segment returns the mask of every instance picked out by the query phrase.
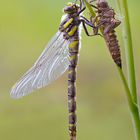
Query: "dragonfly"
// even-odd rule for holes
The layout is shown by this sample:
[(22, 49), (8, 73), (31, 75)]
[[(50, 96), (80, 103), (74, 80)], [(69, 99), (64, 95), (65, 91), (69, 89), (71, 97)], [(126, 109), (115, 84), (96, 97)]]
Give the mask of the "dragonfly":
[(59, 78), (67, 69), (68, 71), (68, 100), (69, 122), (69, 130), (70, 138), (71, 140), (75, 140), (76, 138), (76, 121), (77, 123), (76, 114), (76, 83), (75, 85), (76, 79), (76, 71), (78, 60), (78, 56), (80, 48), (81, 28), (82, 24), (85, 32), (89, 37), (91, 35), (89, 34), (86, 26), (89, 26), (93, 28), (93, 24), (83, 17), (82, 14), (85, 9), (85, 5), (82, 4), (84, 3), (80, 0), (80, 5), (79, 5), (75, 3), (68, 3), (64, 8), (64, 14), (61, 21), (58, 31), (47, 45), (44, 50), (40, 56), (34, 64), (20, 79), (13, 87), (11, 91), (11, 96), (14, 98), (20, 98), (33, 92), (34, 90), (39, 89), (48, 85), (52, 82)]
[(119, 26), (121, 23), (121, 21), (115, 18), (115, 14), (116, 14), (114, 10), (114, 9), (111, 8), (106, 0), (96, 0), (96, 5), (97, 6), (93, 5), (92, 6), (92, 2), (94, 2), (95, 0), (91, 0), (90, 2), (91, 6), (95, 8), (97, 13), (96, 17), (94, 18), (92, 22), (94, 26), (94, 34), (97, 34), (98, 36), (98, 31), (99, 27), (101, 27), (103, 31), (103, 36), (105, 40), (111, 55), (114, 61), (118, 67), (122, 68), (121, 56), (120, 49), (120, 48), (115, 31), (115, 28)]

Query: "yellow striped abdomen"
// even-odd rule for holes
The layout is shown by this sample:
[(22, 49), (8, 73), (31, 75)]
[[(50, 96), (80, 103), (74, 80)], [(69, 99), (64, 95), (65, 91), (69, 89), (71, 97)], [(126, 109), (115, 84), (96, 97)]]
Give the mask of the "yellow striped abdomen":
[(74, 40), (70, 43), (69, 48), (70, 62), (68, 74), (68, 100), (69, 116), (69, 131), (71, 138), (71, 140), (75, 140), (73, 139), (76, 135), (76, 125), (77, 121), (76, 112), (76, 83), (75, 85), (76, 77), (76, 68), (78, 60), (79, 44), (79, 40), (77, 39), (78, 40)]

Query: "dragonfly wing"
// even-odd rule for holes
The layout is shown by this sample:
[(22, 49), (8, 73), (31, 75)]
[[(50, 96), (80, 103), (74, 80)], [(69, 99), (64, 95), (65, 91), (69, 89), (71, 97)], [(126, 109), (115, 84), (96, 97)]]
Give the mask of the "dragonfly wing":
[(64, 39), (63, 37), (63, 33), (59, 32), (56, 33), (56, 34), (49, 43), (38, 59), (35, 63), (21, 78), (15, 85), (12, 89), (11, 92), (11, 96), (14, 98), (19, 98), (21, 97), (29, 94), (36, 89), (42, 88), (58, 78), (59, 77), (67, 70), (69, 63), (69, 50), (68, 52), (69, 41)]

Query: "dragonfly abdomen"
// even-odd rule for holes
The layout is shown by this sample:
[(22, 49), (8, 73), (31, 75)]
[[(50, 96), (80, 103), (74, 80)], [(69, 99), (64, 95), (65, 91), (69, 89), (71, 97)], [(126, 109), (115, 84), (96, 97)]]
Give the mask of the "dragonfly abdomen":
[[(73, 36), (74, 40), (72, 41), (71, 42), (69, 46), (69, 51), (70, 63), (68, 71), (68, 99), (69, 115), (69, 130), (71, 138), (73, 140), (72, 138), (75, 137), (76, 133), (76, 120), (77, 122), (76, 117), (76, 83), (75, 85), (76, 77), (76, 68), (78, 60), (79, 44), (79, 40), (78, 36)], [(74, 39), (77, 38), (76, 40)], [(78, 31), (77, 32), (78, 34)]]
[(108, 32), (110, 33), (104, 34), (104, 39), (105, 37), (106, 43), (107, 45), (111, 55), (115, 63), (121, 68), (122, 67), (121, 60), (120, 47), (118, 42), (117, 37), (115, 33), (115, 30), (111, 30), (113, 31)]

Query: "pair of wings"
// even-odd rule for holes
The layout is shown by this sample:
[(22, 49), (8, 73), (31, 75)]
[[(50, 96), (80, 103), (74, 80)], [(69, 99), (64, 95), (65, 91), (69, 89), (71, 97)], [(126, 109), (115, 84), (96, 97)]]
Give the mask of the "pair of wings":
[(64, 39), (63, 37), (63, 33), (59, 31), (58, 31), (54, 37), (53, 37), (49, 43), (33, 66), (29, 69), (13, 87), (11, 91), (11, 96), (14, 98), (20, 98), (24, 96), (29, 94), (36, 89), (38, 89), (48, 85), (50, 83), (55, 80), (63, 74), (67, 69), (69, 65), (69, 51), (68, 47), (70, 43), (69, 41)]

